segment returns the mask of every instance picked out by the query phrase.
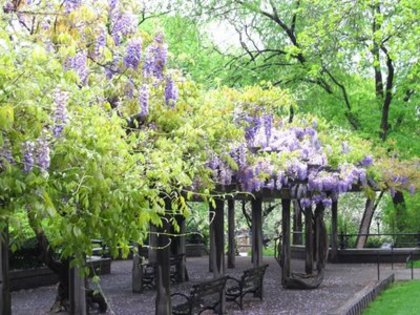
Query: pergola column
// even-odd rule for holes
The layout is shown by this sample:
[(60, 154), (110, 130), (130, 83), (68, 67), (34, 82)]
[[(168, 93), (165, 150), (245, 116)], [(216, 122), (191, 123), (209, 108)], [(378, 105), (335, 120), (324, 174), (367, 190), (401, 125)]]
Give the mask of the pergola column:
[[(156, 299), (155, 315), (171, 315), (172, 311), (170, 293), (170, 239), (167, 233), (170, 232), (170, 224), (165, 216), (162, 220), (162, 227), (157, 228), (158, 235), (157, 236), (157, 245), (156, 258), (155, 279), (157, 294)], [(167, 199), (165, 201), (165, 209), (171, 211), (171, 200)]]
[(179, 214), (176, 218), (179, 229), (179, 236), (173, 238), (172, 242), (173, 246), (173, 251), (174, 255), (183, 255), (183, 259), (178, 262), (180, 263), (176, 266), (177, 270), (177, 277), (178, 275), (177, 282), (183, 282), (188, 280), (188, 276), (186, 268), (186, 239), (185, 234), (186, 230), (185, 217)]
[(11, 301), (9, 279), (9, 259), (8, 234), (8, 230), (7, 225), (4, 230), (0, 230), (0, 314), (5, 315), (11, 315)]
[(235, 206), (234, 199), (229, 199), (228, 202), (228, 246), (227, 267), (229, 268), (235, 268)]
[(305, 273), (308, 274), (312, 274), (313, 270), (314, 258), (313, 259), (314, 247), (313, 226), (313, 222), (312, 207), (310, 206), (305, 208)]
[(332, 233), (331, 244), (331, 255), (332, 261), (336, 261), (337, 257), (338, 243), (338, 228), (337, 230), (338, 222), (338, 200), (333, 199), (331, 207), (331, 229)]
[(158, 247), (158, 237), (156, 233), (158, 230), (156, 226), (151, 224), (150, 223), (149, 230), (150, 230), (149, 237), (148, 260), (149, 263), (155, 263), (157, 259), (157, 252), (156, 248)]
[(302, 244), (302, 211), (298, 200), (293, 200), (293, 210), (294, 208), (293, 217), (293, 236), (292, 241), (293, 239), (293, 244), (300, 245)]
[(262, 198), (256, 198), (251, 200), (252, 208), (252, 251), (253, 263), (254, 267), (261, 266), (263, 257), (262, 253), (263, 247), (262, 222)]
[(285, 285), (287, 281), (290, 277), (290, 260), (291, 250), (290, 245), (291, 241), (290, 236), (290, 209), (291, 199), (282, 199), (282, 252), (281, 256), (282, 276), (282, 284)]
[(69, 269), (69, 290), (70, 312), (71, 315), (87, 315), (86, 294), (86, 283), (84, 275), (81, 275), (80, 268), (73, 267)]
[[(215, 209), (211, 203), (209, 208), (215, 211), (215, 218), (210, 226), (213, 230), (211, 239), (211, 243), (213, 247), (211, 251), (212, 257), (212, 261), (214, 278), (217, 278), (225, 274), (225, 269), (224, 246), (224, 200), (220, 199), (215, 199)], [(225, 297), (223, 292), (222, 301), (220, 307), (220, 313), (225, 314)]]
[(215, 246), (214, 241), (215, 243), (214, 234), (214, 222), (216, 210), (212, 205), (210, 202), (209, 209), (209, 272), (213, 272), (213, 268), (216, 260), (215, 252), (214, 250)]

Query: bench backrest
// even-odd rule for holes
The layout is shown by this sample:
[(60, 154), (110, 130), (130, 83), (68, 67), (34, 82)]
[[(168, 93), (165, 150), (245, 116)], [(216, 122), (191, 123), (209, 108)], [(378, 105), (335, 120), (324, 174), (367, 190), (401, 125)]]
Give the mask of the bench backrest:
[(213, 302), (219, 301), (224, 290), (225, 285), (227, 280), (225, 276), (217, 279), (207, 281), (197, 284), (193, 285), (192, 289), (190, 294), (192, 302), (200, 302), (203, 300), (210, 300)]
[(240, 279), (243, 288), (245, 289), (250, 288), (256, 288), (261, 286), (263, 281), (263, 279), (266, 269), (269, 265), (265, 265), (253, 268), (244, 271), (243, 275), (241, 277), (241, 281)]

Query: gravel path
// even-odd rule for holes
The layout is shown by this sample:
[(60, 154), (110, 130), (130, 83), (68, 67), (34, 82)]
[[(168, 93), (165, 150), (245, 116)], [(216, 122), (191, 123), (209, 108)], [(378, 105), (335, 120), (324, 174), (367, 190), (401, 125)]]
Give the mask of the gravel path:
[[(228, 314), (266, 315), (289, 314), (297, 315), (304, 314), (325, 314), (343, 304), (355, 294), (377, 279), (376, 264), (327, 264), (324, 281), (318, 289), (306, 291), (283, 289), (281, 285), (281, 269), (275, 260), (271, 257), (264, 257), (264, 261), (269, 264), (264, 280), (264, 301), (260, 301), (249, 295), (244, 300), (244, 310), (240, 311), (236, 305), (228, 303), (227, 308)], [(101, 287), (105, 293), (112, 310), (106, 314), (127, 315), (154, 315), (155, 292), (151, 289), (142, 294), (132, 294), (131, 289), (131, 275), (132, 261), (113, 261), (111, 270), (111, 274), (102, 277)], [(48, 313), (49, 307), (53, 304), (55, 296), (55, 285), (31, 290), (23, 290), (12, 293), (12, 315), (39, 315)], [(190, 282), (177, 285), (173, 288), (172, 292), (187, 292), (192, 283), (199, 282), (212, 277), (212, 274), (208, 272), (208, 256), (198, 258), (187, 258), (187, 266), (190, 278)], [(237, 266), (235, 270), (228, 269), (227, 273), (234, 276), (239, 275), (245, 269), (251, 267), (250, 257), (237, 257)], [(409, 270), (405, 269), (403, 265), (396, 265), (394, 271), (399, 279), (409, 278)], [(390, 265), (381, 265), (381, 278), (391, 273)], [(299, 271), (304, 267), (301, 261), (293, 261), (293, 269)], [(415, 278), (419, 279), (420, 275), (416, 273)]]

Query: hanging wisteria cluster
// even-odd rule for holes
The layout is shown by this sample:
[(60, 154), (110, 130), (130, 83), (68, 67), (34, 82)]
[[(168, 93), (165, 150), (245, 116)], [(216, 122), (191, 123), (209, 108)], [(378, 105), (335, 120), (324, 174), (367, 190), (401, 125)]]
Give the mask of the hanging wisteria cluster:
[[(103, 1), (108, 4), (107, 15), (108, 26), (98, 25), (93, 28), (87, 23), (71, 20), (72, 13), (83, 8), (94, 8), (96, 1), (92, 3), (76, 0), (65, 0), (56, 8), (64, 11), (70, 18), (70, 25), (86, 45), (78, 47), (77, 52), (70, 52), (63, 60), (63, 67), (65, 71), (74, 71), (78, 78), (78, 86), (82, 88), (87, 87), (98, 79), (96, 75), (103, 75), (109, 80), (115, 80), (116, 84), (121, 84), (123, 93), (116, 98), (117, 105), (122, 104), (126, 99), (131, 105), (135, 99), (138, 103), (137, 111), (134, 115), (145, 120), (150, 111), (150, 100), (157, 93), (163, 93), (162, 103), (166, 104), (168, 108), (174, 108), (179, 97), (178, 89), (173, 75), (166, 74), (166, 68), (168, 56), (168, 48), (162, 33), (158, 33), (149, 45), (143, 47), (143, 41), (138, 30), (138, 22), (136, 16), (122, 3), (118, 0)], [(68, 110), (69, 93), (56, 88), (53, 94), (53, 105), (51, 115), (52, 122), (39, 138), (33, 141), (27, 141), (23, 143), (21, 149), (23, 170), (27, 173), (35, 169), (39, 169), (43, 172), (47, 171), (50, 165), (50, 150), (49, 143), (53, 143), (63, 136), (64, 127), (69, 123)], [(0, 150), (0, 167), (3, 169), (9, 165), (15, 163), (10, 144), (6, 138)], [(5, 13), (16, 14), (17, 19), (26, 19), (25, 15), (19, 14), (20, 7), (12, 2), (7, 2), (3, 9)], [(57, 48), (50, 42), (45, 44), (48, 52), (54, 53)], [(50, 28), (51, 20), (45, 18), (39, 23), (46, 23), (46, 29)], [(40, 5), (41, 2), (26, 1), (27, 5)], [(54, 3), (48, 3), (47, 8), (54, 9)]]
[[(318, 134), (316, 122), (306, 124), (307, 126), (285, 123), (280, 120), (275, 120), (272, 114), (263, 112), (261, 108), (257, 108), (252, 114), (237, 115), (237, 123), (244, 128), (244, 143), (232, 148), (229, 156), (237, 163), (235, 168), (230, 167), (226, 160), (212, 153), (207, 165), (212, 170), (214, 180), (221, 185), (227, 185), (236, 184), (240, 190), (251, 192), (257, 192), (263, 189), (274, 190), (288, 189), (295, 193), (295, 197), (300, 200), (302, 206), (307, 207), (314, 203), (321, 203), (325, 206), (329, 206), (337, 195), (352, 190), (355, 186), (364, 187), (368, 186), (366, 168), (373, 164), (372, 156), (366, 156), (356, 164), (344, 163), (335, 169), (329, 168), (326, 150), (331, 150), (328, 146), (323, 147)], [(342, 151), (347, 154), (350, 150), (347, 143), (342, 142)], [(281, 164), (274, 162), (285, 158), (285, 163)]]

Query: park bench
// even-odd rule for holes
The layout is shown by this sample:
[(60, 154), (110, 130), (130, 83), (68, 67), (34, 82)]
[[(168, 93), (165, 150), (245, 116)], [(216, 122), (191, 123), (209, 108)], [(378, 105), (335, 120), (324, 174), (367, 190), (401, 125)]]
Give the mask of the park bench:
[(185, 315), (200, 314), (206, 310), (212, 310), (218, 314), (222, 314), (221, 309), (221, 305), (223, 297), (223, 293), (227, 279), (226, 277), (219, 278), (207, 281), (197, 284), (193, 285), (190, 291), (189, 295), (178, 293), (171, 294), (171, 298), (177, 296), (181, 296), (185, 301), (172, 307), (172, 315)]
[[(228, 283), (226, 290), (226, 300), (229, 302), (233, 302), (237, 304), (242, 311), (243, 307), (243, 299), (246, 294), (253, 293), (255, 297), (259, 297), (262, 301), (263, 297), (263, 280), (266, 269), (269, 265), (264, 265), (258, 267), (252, 268), (244, 271), (240, 279), (235, 278), (230, 276), (227, 277)], [(229, 285), (229, 283), (233, 283), (233, 285)]]
[[(142, 270), (142, 287), (151, 289), (151, 288), (155, 287), (155, 271), (157, 263), (146, 263), (141, 266)], [(179, 274), (181, 263), (185, 258), (185, 254), (175, 255), (170, 257), (170, 278), (172, 283), (177, 283), (179, 278)], [(185, 269), (185, 277), (188, 282), (188, 274)]]

